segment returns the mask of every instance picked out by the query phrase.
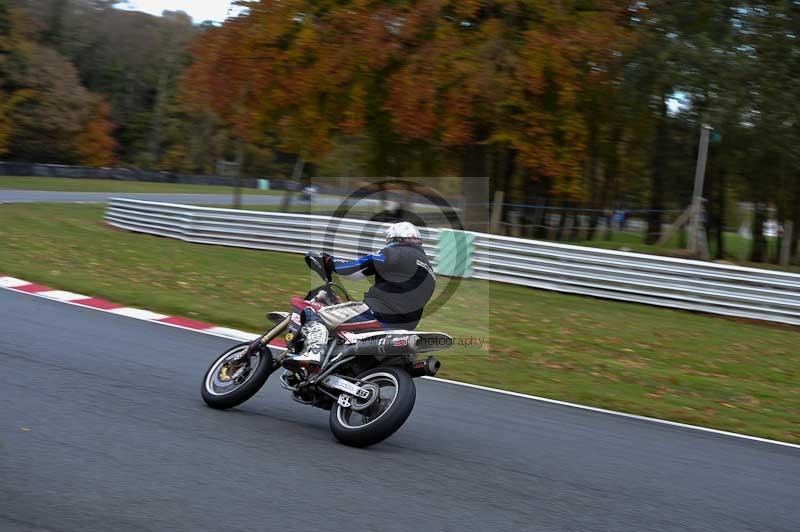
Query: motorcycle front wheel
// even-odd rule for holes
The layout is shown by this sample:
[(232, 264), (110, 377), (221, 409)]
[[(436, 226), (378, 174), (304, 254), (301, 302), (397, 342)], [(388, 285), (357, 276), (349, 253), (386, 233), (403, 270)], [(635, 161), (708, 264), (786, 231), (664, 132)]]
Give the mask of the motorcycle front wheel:
[[(370, 369), (359, 376), (359, 385), (371, 388), (376, 396), (372, 396), (360, 405), (357, 401), (350, 407), (343, 407), (336, 402), (330, 412), (330, 427), (336, 438), (344, 444), (356, 447), (363, 447), (376, 444), (389, 437), (401, 427), (410, 414), (415, 403), (416, 391), (413, 379), (404, 369), (390, 367)], [(362, 404), (369, 404), (365, 408)]]
[(210, 407), (218, 409), (228, 409), (245, 402), (258, 392), (274, 369), (272, 355), (268, 348), (258, 350), (248, 355), (249, 343), (240, 343), (222, 353), (211, 365), (204, 376), (201, 390), (203, 399)]

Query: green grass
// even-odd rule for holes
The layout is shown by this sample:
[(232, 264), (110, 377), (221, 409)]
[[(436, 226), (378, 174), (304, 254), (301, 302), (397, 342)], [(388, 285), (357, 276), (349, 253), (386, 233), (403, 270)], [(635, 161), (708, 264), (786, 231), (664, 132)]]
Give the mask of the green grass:
[[(0, 176), (0, 189), (78, 192), (116, 192), (139, 193), (182, 193), (205, 194), (232, 194), (232, 188), (224, 186), (162, 183), (92, 179), (80, 179), (25, 176)], [(248, 188), (242, 191), (246, 194), (282, 194), (282, 191), (264, 191)]]
[[(628, 251), (642, 253), (682, 257), (688, 257), (687, 252), (681, 248), (679, 238), (676, 236), (662, 246), (644, 244), (643, 235), (636, 233), (628, 233), (614, 232), (610, 241), (603, 238), (582, 241), (568, 242), (575, 245), (595, 247), (605, 249)], [(779, 270), (800, 273), (800, 266), (793, 265), (785, 266), (768, 263), (753, 263), (748, 260), (752, 242), (731, 231), (723, 234), (725, 251), (725, 262), (748, 267)], [(767, 240), (770, 257), (775, 253), (778, 243), (778, 238), (768, 237)]]
[[(478, 281), (463, 281), (447, 304), (424, 318), (421, 328), (442, 330), (458, 337), (484, 337), (483, 347), (459, 347), (443, 354), (442, 377), (634, 413), (800, 443), (800, 328), (768, 325)], [(199, 245), (112, 229), (103, 224), (101, 205), (1, 205), (0, 210), (0, 272), (63, 289), (103, 297), (126, 304), (255, 331), (263, 327), (265, 311), (286, 308), (288, 296), (304, 293), (314, 282), (298, 255)], [(198, 366), (205, 365), (213, 353), (196, 353)], [(361, 294), (363, 283), (352, 292)]]

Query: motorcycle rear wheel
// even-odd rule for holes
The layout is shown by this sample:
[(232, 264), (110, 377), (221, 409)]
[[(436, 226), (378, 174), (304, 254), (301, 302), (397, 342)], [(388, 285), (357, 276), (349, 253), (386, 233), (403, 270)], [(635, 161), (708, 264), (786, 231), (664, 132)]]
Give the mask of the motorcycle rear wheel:
[(263, 386), (270, 374), (274, 371), (272, 355), (268, 348), (250, 354), (246, 363), (238, 363), (236, 357), (248, 351), (250, 344), (246, 342), (236, 345), (222, 353), (211, 365), (204, 376), (201, 389), (202, 396), (207, 405), (216, 409), (226, 409), (234, 407), (245, 402), (258, 392)]
[(358, 376), (360, 384), (374, 384), (379, 388), (379, 398), (368, 408), (360, 412), (352, 408), (344, 408), (336, 402), (330, 412), (330, 426), (334, 435), (340, 442), (350, 446), (363, 447), (381, 442), (396, 432), (404, 423), (414, 407), (416, 395), (416, 389), (412, 378), (404, 369), (391, 367), (378, 367), (365, 372)]

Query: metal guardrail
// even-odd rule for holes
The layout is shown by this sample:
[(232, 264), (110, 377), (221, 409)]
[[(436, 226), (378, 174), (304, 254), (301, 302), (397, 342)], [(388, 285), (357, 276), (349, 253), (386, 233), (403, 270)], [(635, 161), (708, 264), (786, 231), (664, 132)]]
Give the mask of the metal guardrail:
[(482, 234), (477, 234), (473, 259), (474, 277), (489, 280), (591, 296), (697, 311), (800, 325), (800, 275), (665, 257)]
[[(350, 258), (377, 251), (385, 245), (380, 235), (389, 224), (353, 219), (316, 215), (224, 209), (114, 198), (109, 203), (105, 218), (110, 225), (124, 229), (178, 239), (195, 243), (212, 244), (295, 253), (304, 253), (310, 250), (325, 250), (346, 258)], [(439, 228), (421, 228), (426, 253), (435, 261)]]
[[(800, 275), (665, 257), (474, 233), (474, 247), (470, 251), (474, 278), (509, 283), (543, 289), (653, 305), (800, 325)], [(106, 221), (116, 227), (194, 242), (298, 253), (313, 249), (327, 249), (345, 257), (352, 257), (379, 249), (383, 245), (379, 232), (386, 224), (325, 216), (218, 209), (113, 198), (106, 212)], [(426, 251), (435, 263), (440, 229), (422, 228)]]

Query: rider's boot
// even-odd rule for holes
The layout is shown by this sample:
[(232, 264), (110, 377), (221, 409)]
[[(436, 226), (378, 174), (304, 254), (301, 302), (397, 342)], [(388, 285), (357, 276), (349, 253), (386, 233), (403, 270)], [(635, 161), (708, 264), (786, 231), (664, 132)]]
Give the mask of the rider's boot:
[(328, 328), (321, 321), (307, 321), (301, 328), (300, 332), (304, 339), (304, 349), (297, 355), (286, 358), (282, 363), (283, 367), (291, 371), (296, 372), (303, 368), (310, 372), (316, 371), (321, 364), (326, 348), (329, 336)]

